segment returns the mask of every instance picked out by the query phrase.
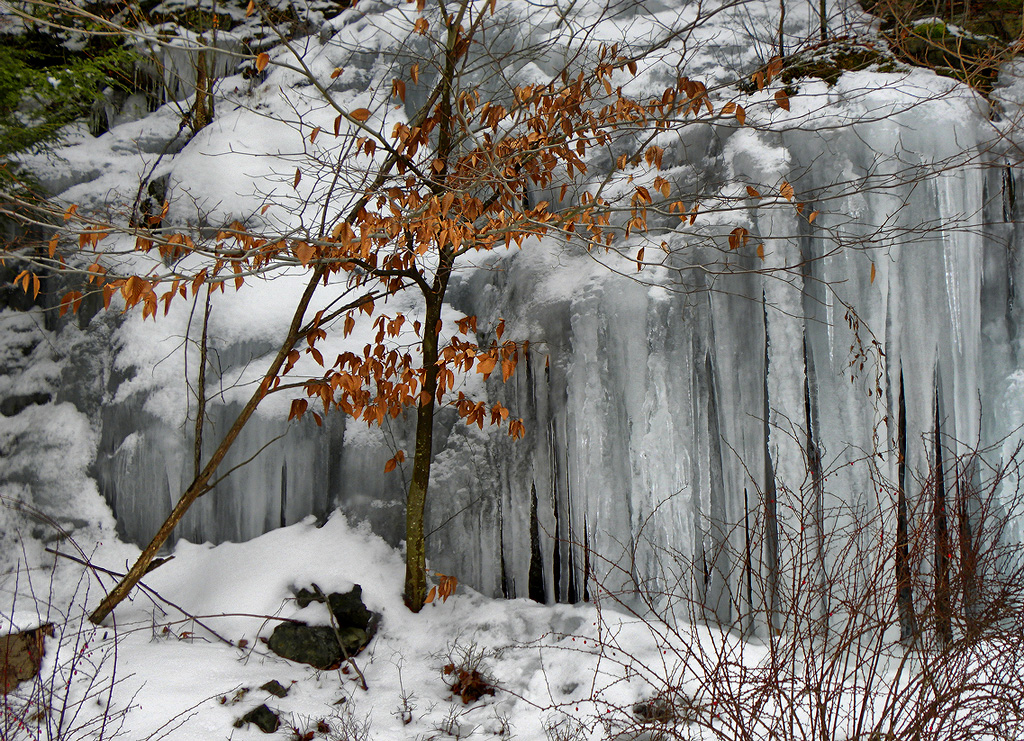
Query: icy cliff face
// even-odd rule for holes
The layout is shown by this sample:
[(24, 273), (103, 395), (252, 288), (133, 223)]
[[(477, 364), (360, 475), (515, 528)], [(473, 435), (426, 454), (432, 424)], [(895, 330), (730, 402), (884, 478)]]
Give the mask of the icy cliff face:
[[(428, 515), (431, 565), (486, 592), (551, 601), (588, 599), (600, 587), (684, 591), (697, 597), (711, 617), (726, 621), (764, 606), (775, 564), (793, 559), (803, 543), (821, 543), (815, 556), (828, 571), (852, 557), (837, 541), (885, 538), (881, 553), (891, 552), (903, 488), (910, 530), (928, 530), (937, 461), (949, 469), (942, 492), (953, 508), (958, 482), (983, 482), (986, 468), (1008, 461), (1024, 421), (1024, 368), (1018, 358), (1020, 314), (1020, 170), (982, 98), (927, 71), (845, 73), (834, 86), (805, 80), (786, 111), (770, 103), (772, 89), (748, 97), (748, 127), (725, 121), (665, 134), (666, 161), (676, 184), (729, 207), (701, 218), (693, 229), (665, 227), (666, 262), (641, 273), (619, 256), (577, 253), (555, 242), (531, 243), (459, 273), (451, 292), (451, 315), (476, 314), (483, 329), (502, 316), (516, 339), (531, 341), (530, 353), (509, 382), (480, 389), (526, 419), (525, 441), (467, 428), (441, 413)], [(288, 427), (286, 406), (273, 406), (252, 421), (222, 469), (232, 474), (195, 506), (175, 535), (193, 540), (243, 539), (339, 505), (395, 541), (401, 539), (405, 472), (381, 470), (396, 449), (408, 449), (411, 421), (400, 419), (378, 432), (339, 418)], [(118, 331), (104, 405), (96, 477), (128, 537), (147, 541), (193, 476), (194, 366), (180, 351), (196, 327), (187, 307), (157, 325), (130, 318)], [(292, 181), (287, 152), (303, 133), (256, 128), (257, 108), (291, 110), (284, 76), (244, 92), (249, 108), (219, 106), (217, 120), (160, 170), (178, 196), (169, 218), (205, 208), (206, 223), (228, 218), (274, 180)], [(211, 316), (212, 387), (206, 445), (230, 424), (254, 372), (271, 349), (294, 285), (283, 279), (247, 298), (229, 298)], [(367, 42), (367, 19), (334, 20), (308, 48), (312, 68), (345, 67), (345, 92), (390, 74), (387, 45)], [(710, 52), (693, 63), (711, 79), (724, 74)], [(747, 243), (730, 250), (726, 236), (736, 227), (748, 229)], [(249, 191), (231, 183), (257, 169), (261, 179)], [(558, 25), (534, 18), (535, 42)], [(541, 60), (518, 71), (525, 77), (543, 75)], [(1010, 498), (1017, 484), (1010, 476), (1001, 489)], [(743, 200), (747, 184), (760, 192)]]
[[(594, 258), (525, 250), (472, 280), (455, 303), (469, 314), (514, 316), (534, 348), (528, 368), (498, 393), (530, 421), (524, 444), (492, 439), (474, 470), (488, 472), (474, 484), (456, 470), (445, 490), (445, 510), (465, 508), (482, 513), (442, 532), (437, 555), (487, 588), (552, 600), (581, 597), (580, 568), (587, 561), (606, 586), (669, 589), (688, 584), (712, 616), (728, 621), (759, 607), (767, 592), (764, 564), (798, 560), (801, 548), (820, 539), (822, 568), (834, 574), (851, 564), (845, 540), (895, 542), (899, 488), (905, 492), (909, 531), (932, 543), (936, 497), (950, 514), (998, 507), (982, 497), (995, 469), (1012, 464), (1021, 418), (1018, 316), (1019, 172), (994, 145), (984, 103), (952, 89), (917, 106), (901, 95), (935, 81), (911, 78), (896, 92), (868, 75), (845, 75), (833, 89), (807, 89), (830, 99), (813, 102), (818, 120), (781, 132), (727, 134), (717, 164), (740, 183), (790, 183), (816, 219), (808, 224), (785, 198), (760, 203), (748, 213), (752, 244), (763, 244), (764, 259), (740, 254), (729, 269), (712, 250), (688, 253), (703, 270), (682, 271), (678, 283), (656, 287), (594, 267)], [(480, 558), (462, 559), (459, 546), (482, 527), (490, 528), (502, 569), (471, 570)], [(1012, 475), (994, 497), (1010, 508), (1017, 495)], [(958, 527), (979, 527), (967, 514)], [(835, 126), (845, 116), (861, 122)]]

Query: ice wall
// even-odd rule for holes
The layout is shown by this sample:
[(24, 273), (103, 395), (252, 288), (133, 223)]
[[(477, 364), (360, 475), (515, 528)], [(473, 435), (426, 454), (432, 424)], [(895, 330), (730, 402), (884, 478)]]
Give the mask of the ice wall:
[[(919, 547), (931, 550), (935, 499), (942, 496), (951, 528), (975, 525), (956, 518), (960, 504), (977, 513), (987, 480), (1012, 458), (1022, 421), (1015, 285), (1019, 285), (1018, 169), (993, 143), (985, 105), (969, 96), (908, 105), (865, 79), (847, 75), (829, 94), (840, 108), (875, 111), (861, 123), (734, 135), (724, 145), (716, 163), (739, 183), (777, 184), (788, 177), (806, 208), (801, 215), (787, 199), (763, 200), (750, 210), (751, 248), (727, 269), (718, 252), (696, 247), (685, 255), (702, 269), (680, 272), (675, 282), (657, 287), (594, 267), (592, 258), (527, 250), (470, 279), (455, 304), (468, 313), (510, 319), (531, 342), (531, 362), (511, 383), (492, 391), (529, 420), (527, 440), (516, 444), (494, 436), (476, 457), (472, 482), (453, 463), (439, 473), (442, 507), (470, 512), (435, 536), (434, 559), (486, 589), (550, 600), (583, 597), (582, 571), (596, 574), (602, 588), (685, 592), (698, 597), (709, 617), (728, 621), (762, 608), (772, 592), (770, 564), (793, 563), (813, 552), (821, 581), (890, 558), (896, 533), (897, 497), (902, 486)], [(460, 552), (482, 527), (491, 533), (487, 558)], [(995, 496), (1011, 508), (1017, 485), (1012, 479)], [(942, 454), (943, 488), (936, 487), (937, 454)], [(917, 569), (928, 573), (931, 557), (918, 553)], [(748, 253), (762, 243), (764, 260)]]
[[(686, 255), (716, 271), (683, 270), (657, 284), (612, 273), (592, 257), (545, 242), (461, 275), (452, 292), (452, 305), (487, 322), (501, 316), (532, 349), (511, 382), (489, 390), (526, 419), (527, 437), (518, 443), (442, 421), (429, 509), (432, 563), (485, 591), (548, 600), (581, 600), (596, 587), (583, 574), (604, 573), (605, 587), (693, 588), (713, 616), (727, 621), (765, 598), (750, 586), (788, 533), (809, 525), (839, 531), (859, 515), (891, 528), (898, 475), (897, 427), (904, 427), (907, 466), (923, 481), (933, 463), (936, 416), (950, 457), (989, 447), (1012, 433), (1023, 415), (1015, 388), (1017, 335), (1015, 202), (1007, 206), (1021, 175), (983, 151), (983, 120), (963, 107), (938, 102), (835, 131), (795, 130), (726, 140), (711, 161), (739, 182), (770, 183), (789, 176), (807, 209), (821, 213), (812, 225), (785, 200), (750, 207), (751, 245), (729, 269), (704, 245)], [(403, 472), (382, 473), (382, 462), (408, 443), (409, 427), (400, 420), (380, 434), (330, 416), (324, 429), (303, 423), (236, 472), (193, 509), (176, 535), (195, 540), (242, 539), (339, 505), (397, 540), (401, 537)], [(134, 400), (107, 407), (97, 478), (130, 538), (143, 539), (153, 532), (191, 476), (191, 434), (147, 415)], [(260, 416), (225, 466), (239, 465), (286, 428), (283, 422)], [(210, 430), (223, 429), (237, 407), (213, 404)], [(913, 477), (906, 485), (918, 518), (928, 516)], [(849, 80), (849, 89), (862, 94), (865, 80)], [(946, 136), (943, 115), (959, 136)]]
[[(806, 527), (839, 532), (861, 516), (891, 530), (898, 476), (897, 428), (903, 427), (913, 515), (928, 517), (921, 489), (934, 460), (936, 424), (950, 460), (1004, 440), (1024, 418), (1016, 353), (1018, 339), (1016, 191), (1021, 175), (984, 147), (984, 120), (964, 106), (936, 102), (842, 128), (737, 134), (727, 130), (709, 162), (736, 182), (773, 183), (789, 176), (806, 209), (820, 211), (813, 225), (783, 198), (749, 207), (750, 245), (726, 268), (720, 252), (696, 245), (684, 255), (707, 270), (682, 270), (652, 281), (614, 274), (592, 257), (550, 243), (536, 244), (459, 277), (451, 295), (454, 308), (481, 316), (481, 328), (501, 316), (532, 349), (512, 381), (489, 390), (527, 420), (525, 441), (465, 429), (442, 417), (429, 509), (432, 563), (484, 591), (547, 600), (581, 600), (597, 587), (584, 574), (602, 573), (603, 588), (693, 589), (710, 615), (726, 621), (764, 601), (764, 568)], [(225, 466), (233, 469), (266, 447), (194, 508), (175, 535), (193, 540), (243, 539), (339, 505), (396, 541), (401, 538), (404, 473), (380, 470), (393, 449), (408, 447), (409, 425), (401, 419), (379, 434), (332, 416), (323, 430), (305, 422), (274, 443), (288, 425), (265, 415), (251, 424)], [(193, 474), (191, 431), (148, 414), (138, 394), (105, 408), (97, 478), (129, 538), (144, 540), (155, 530)], [(238, 405), (212, 403), (210, 435), (229, 424)], [(829, 94), (863, 96), (865, 79), (850, 79)], [(249, 356), (223, 360), (225, 367), (241, 366), (260, 356), (250, 348)]]
[[(719, 216), (702, 216), (695, 227), (665, 230), (671, 253), (660, 270), (634, 275), (631, 265), (552, 242), (535, 243), (458, 274), (451, 290), (451, 310), (480, 316), (481, 342), (498, 317), (532, 349), (508, 384), (491, 383), (486, 392), (526, 419), (526, 439), (515, 443), (502, 433), (466, 428), (440, 412), (428, 512), (432, 566), (486, 592), (549, 601), (593, 598), (601, 588), (692, 595), (712, 619), (730, 621), (786, 599), (775, 567), (813, 553), (816, 580), (857, 563), (859, 550), (831, 546), (844, 538), (890, 553), (901, 485), (912, 528), (926, 532), (936, 493), (933, 476), (940, 448), (954, 480), (979, 481), (1013, 451), (1024, 416), (1024, 371), (1019, 360), (1020, 171), (981, 97), (925, 71), (899, 74), (847, 73), (833, 86), (806, 80), (784, 113), (767, 92), (750, 102), (750, 122), (690, 125), (665, 134), (665, 156), (675, 188), (727, 206)], [(174, 536), (197, 540), (244, 539), (338, 505), (397, 543), (402, 536), (406, 472), (381, 470), (397, 449), (409, 450), (410, 420), (397, 419), (378, 432), (333, 416), (320, 429), (310, 421), (288, 426), (285, 413), (256, 416), (222, 468), (232, 473), (194, 507)], [(174, 415), (154, 412), (151, 398), (182, 379), (182, 370), (154, 382), (154, 369), (129, 357), (145, 336), (121, 331), (94, 406), (103, 428), (94, 473), (128, 538), (147, 541), (194, 474), (191, 395), (183, 392)], [(194, 203), (215, 199), (225, 218), (250, 203), (252, 193), (228, 192), (233, 173), (275, 168), (273, 152), (254, 150), (245, 170), (231, 170), (238, 130), (255, 131), (286, 151), (286, 135), (266, 124), (246, 130), (248, 111), (223, 107), (216, 120), (167, 168), (172, 186), (192, 183)], [(228, 332), (211, 340), (217, 357), (211, 385), (240, 377), (272, 349), (271, 332), (253, 326), (251, 336)], [(357, 25), (350, 59), (336, 40), (322, 46), (324, 70), (345, 66), (358, 85), (390, 74)], [(206, 446), (231, 422), (240, 402), (230, 395), (211, 399)], [(281, 104), (287, 87), (274, 80), (253, 92), (264, 105)], [(749, 229), (749, 243), (730, 251), (726, 237), (736, 225)], [(221, 180), (198, 171), (214, 150)], [(755, 185), (763, 196), (743, 201), (745, 185)], [(69, 375), (66, 395), (88, 384)], [(793, 186), (793, 198), (781, 196), (783, 181)], [(544, 72), (531, 60), (523, 75)], [(984, 458), (966, 465), (976, 449)]]

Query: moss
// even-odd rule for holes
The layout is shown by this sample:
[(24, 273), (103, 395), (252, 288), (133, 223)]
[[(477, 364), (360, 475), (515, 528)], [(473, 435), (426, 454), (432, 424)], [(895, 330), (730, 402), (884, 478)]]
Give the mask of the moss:
[(947, 27), (945, 23), (941, 21), (927, 21), (925, 22), (915, 23), (912, 28), (912, 33), (925, 39), (934, 40), (941, 40), (945, 38), (949, 35)]
[(990, 91), (997, 75), (998, 66), (1008, 57), (1021, 34), (1024, 8), (1019, 0), (860, 0), (865, 10), (882, 18), (884, 22), (883, 33), (896, 55), (910, 64), (932, 69), (938, 74), (959, 80), (986, 94)]
[(791, 87), (800, 80), (811, 78), (821, 79), (831, 86), (835, 84), (844, 71), (857, 71), (873, 68), (886, 72), (894, 72), (899, 70), (900, 66), (894, 58), (876, 48), (844, 42), (835, 42), (807, 52), (792, 55), (787, 59), (780, 76), (787, 87)]

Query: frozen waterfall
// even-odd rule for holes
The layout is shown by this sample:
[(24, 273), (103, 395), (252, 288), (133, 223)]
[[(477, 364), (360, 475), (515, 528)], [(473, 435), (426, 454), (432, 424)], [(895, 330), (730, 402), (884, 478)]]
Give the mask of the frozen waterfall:
[[(840, 531), (895, 539), (900, 484), (911, 529), (929, 519), (937, 439), (948, 464), (969, 467), (945, 478), (952, 508), (954, 479), (977, 476), (1012, 452), (1024, 418), (1024, 369), (1018, 359), (1020, 260), (1020, 171), (992, 148), (985, 114), (970, 95), (889, 109), (886, 90), (871, 98), (869, 81), (849, 74), (827, 93), (845, 116), (857, 108), (861, 123), (757, 132), (704, 129), (705, 167), (726, 174), (729, 182), (771, 184), (788, 177), (806, 208), (820, 213), (812, 225), (782, 198), (747, 210), (751, 244), (724, 261), (704, 244), (684, 253), (692, 265), (659, 282), (612, 273), (592, 255), (568, 253), (552, 244), (533, 245), (460, 276), (451, 296), (454, 309), (492, 321), (501, 316), (532, 349), (509, 384), (492, 383), (487, 391), (526, 419), (525, 441), (466, 428), (443, 413), (428, 510), (431, 564), (486, 592), (554, 601), (590, 598), (598, 573), (603, 588), (690, 589), (711, 616), (726, 622), (763, 605), (769, 564), (786, 558), (796, 533), (821, 539)], [(225, 467), (232, 468), (267, 447), (195, 506), (176, 535), (193, 540), (244, 539), (338, 505), (395, 541), (400, 540), (405, 481), (402, 469), (384, 475), (383, 461), (409, 442), (409, 424), (400, 421), (378, 432), (335, 416), (321, 429), (306, 421), (272, 443), (286, 428), (283, 417), (263, 416), (253, 422)], [(192, 476), (190, 433), (145, 410), (145, 394), (116, 396), (120, 377), (107, 388), (119, 401), (105, 409), (97, 478), (129, 538), (147, 540)], [(253, 341), (221, 347), (220, 366), (229, 370), (257, 360), (270, 347)], [(213, 403), (210, 430), (229, 424), (233, 404)], [(826, 571), (849, 556), (826, 547), (819, 555)]]
[[(486, 593), (555, 602), (594, 599), (609, 589), (698, 604), (705, 618), (757, 627), (756, 613), (787, 614), (785, 600), (802, 598), (786, 578), (797, 570), (820, 587), (811, 610), (827, 614), (842, 597), (823, 588), (838, 573), (858, 578), (876, 568), (940, 574), (952, 551), (993, 535), (985, 520), (1012, 512), (1019, 494), (1013, 462), (1024, 423), (1024, 318), (1017, 291), (1024, 282), (1024, 177), (1011, 132), (980, 94), (927, 70), (843, 72), (833, 84), (810, 78), (788, 83), (785, 108), (770, 89), (739, 92), (736, 71), (762, 66), (738, 16), (724, 11), (671, 43), (629, 83), (658, 96), (684, 72), (714, 90), (716, 113), (655, 133), (674, 194), (700, 210), (689, 224), (664, 214), (648, 253), (666, 244), (663, 262), (637, 273), (630, 242), (624, 255), (587, 253), (549, 239), (484, 258), (454, 275), (444, 322), (476, 314), (483, 344), (498, 319), (530, 349), (509, 381), (466, 379), (468, 391), (502, 403), (525, 421), (526, 439), (513, 442), (502, 430), (465, 427), (450, 408), (439, 410), (427, 524), (430, 566)], [(404, 27), (403, 3), (360, 3), (293, 44), (311, 78), (285, 63), (220, 81), (216, 118), (180, 148), (181, 112), (171, 107), (63, 149), (66, 165), (35, 161), (40, 180), (86, 211), (132, 213), (140, 182), (160, 180), (170, 195), (163, 227), (211, 231), (238, 218), (255, 233), (295, 234), (310, 226), (341, 139), (327, 136), (337, 113), (321, 97), (327, 88), (347, 107), (371, 105), (383, 131), (410, 120), (427, 87), (411, 88), (404, 107), (387, 98), (396, 65), (430, 49), (425, 36)], [(148, 542), (195, 475), (196, 334), (201, 312), (181, 301), (157, 322), (101, 315), (75, 335), (73, 356), (90, 360), (64, 366), (55, 401), (72, 403), (100, 429), (91, 473), (128, 540)], [(403, 535), (409, 461), (386, 474), (383, 462), (412, 445), (412, 415), (371, 428), (338, 415), (288, 424), (288, 399), (266, 401), (224, 461), (216, 488), (193, 505), (173, 535), (192, 541), (242, 540), (338, 507), (397, 545)], [(288, 322), (301, 282), (285, 273), (218, 298), (211, 313), (204, 456), (230, 425)], [(594, 24), (527, 3), (507, 3), (495, 19), (492, 54), (478, 72), (498, 97), (509, 84), (547, 81), (578, 43), (567, 23)], [(697, 21), (694, 4), (630, 4), (600, 32), (621, 35)], [(169, 95), (182, 97), (195, 87), (193, 38), (183, 36), (161, 50)], [(587, 151), (591, 178), (608, 172), (616, 143)], [(235, 37), (224, 34), (214, 76), (231, 75)], [(734, 98), (748, 107), (745, 125), (720, 111)], [(767, 29), (776, 4), (755, 4)], [(1010, 118), (1019, 108), (1004, 99), (997, 114)], [(742, 244), (727, 244), (737, 227), (748, 237)]]

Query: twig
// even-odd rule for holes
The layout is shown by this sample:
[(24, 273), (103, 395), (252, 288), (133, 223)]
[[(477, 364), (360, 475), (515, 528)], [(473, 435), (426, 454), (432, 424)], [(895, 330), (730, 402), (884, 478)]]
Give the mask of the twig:
[(340, 630), (328, 599), (318, 585), (314, 583), (312, 586), (318, 596), (323, 600), (329, 615), (332, 629), (335, 635), (338, 644), (344, 658), (354, 669), (360, 680), (362, 689), (367, 692), (368, 686), (365, 677), (356, 663), (353, 657), (349, 655), (345, 647), (344, 642), (340, 634)]

